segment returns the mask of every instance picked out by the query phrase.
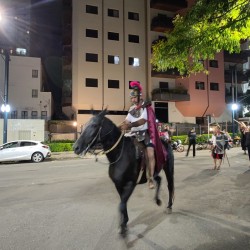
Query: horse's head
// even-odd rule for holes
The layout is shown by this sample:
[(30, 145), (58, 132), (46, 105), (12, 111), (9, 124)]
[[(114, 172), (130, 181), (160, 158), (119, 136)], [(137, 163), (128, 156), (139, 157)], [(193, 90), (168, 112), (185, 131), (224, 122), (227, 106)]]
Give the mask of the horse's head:
[(73, 147), (75, 154), (81, 154), (85, 155), (91, 147), (95, 145), (100, 135), (101, 130), (104, 118), (107, 112), (107, 110), (105, 109), (97, 115), (93, 116), (89, 121), (82, 132), (80, 136), (74, 144)]

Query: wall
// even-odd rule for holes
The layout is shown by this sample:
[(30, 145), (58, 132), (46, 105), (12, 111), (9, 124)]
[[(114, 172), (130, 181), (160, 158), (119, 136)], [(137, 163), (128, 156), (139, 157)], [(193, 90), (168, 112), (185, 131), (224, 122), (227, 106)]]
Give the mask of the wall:
[[(22, 119), (8, 119), (7, 140), (7, 142), (14, 140), (22, 139), (33, 140), (44, 141), (45, 139), (45, 122), (44, 120)], [(0, 144), (4, 143), (3, 142), (3, 128), (4, 120), (0, 118), (0, 132), (1, 130), (0, 137)]]

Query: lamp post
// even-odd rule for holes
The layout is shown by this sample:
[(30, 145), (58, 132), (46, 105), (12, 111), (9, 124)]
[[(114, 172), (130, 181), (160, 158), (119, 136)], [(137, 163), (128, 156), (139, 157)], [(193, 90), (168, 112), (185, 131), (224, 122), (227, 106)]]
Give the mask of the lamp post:
[(238, 107), (237, 103), (233, 103), (232, 106), (232, 137), (234, 140), (234, 136), (235, 130), (234, 123), (235, 111), (236, 109), (237, 111)]
[(4, 115), (4, 119), (3, 136), (3, 143), (6, 143), (7, 141), (8, 118), (8, 114), (10, 110), (10, 106), (8, 104), (8, 95), (9, 77), (9, 63), (10, 59), (9, 52), (6, 50), (4, 50), (5, 59), (5, 70), (4, 87), (4, 103), (1, 107), (1, 111), (2, 111)]

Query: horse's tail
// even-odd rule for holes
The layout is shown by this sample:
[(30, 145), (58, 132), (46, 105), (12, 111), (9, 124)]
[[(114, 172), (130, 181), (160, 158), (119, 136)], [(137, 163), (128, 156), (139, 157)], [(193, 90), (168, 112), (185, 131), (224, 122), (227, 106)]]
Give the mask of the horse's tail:
[(164, 165), (164, 169), (168, 183), (169, 196), (169, 202), (168, 206), (170, 209), (174, 201), (174, 193), (175, 189), (174, 182), (174, 154), (171, 146), (170, 143), (163, 142), (163, 144), (165, 147), (167, 151), (167, 161), (165, 167)]

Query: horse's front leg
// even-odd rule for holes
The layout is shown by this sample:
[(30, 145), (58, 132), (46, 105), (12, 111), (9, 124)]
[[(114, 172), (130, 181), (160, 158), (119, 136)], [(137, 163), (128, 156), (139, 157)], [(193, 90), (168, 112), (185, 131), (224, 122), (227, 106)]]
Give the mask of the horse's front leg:
[(157, 205), (159, 206), (163, 203), (162, 202), (159, 197), (160, 188), (161, 184), (161, 178), (158, 174), (157, 176), (154, 176), (154, 179), (156, 183), (156, 187), (155, 196), (154, 198)]
[(132, 181), (127, 181), (124, 186), (116, 185), (116, 188), (120, 196), (121, 201), (119, 206), (120, 218), (120, 234), (124, 236), (126, 235), (127, 229), (127, 223), (129, 220), (127, 209), (127, 202), (132, 193), (134, 189), (136, 184)]

